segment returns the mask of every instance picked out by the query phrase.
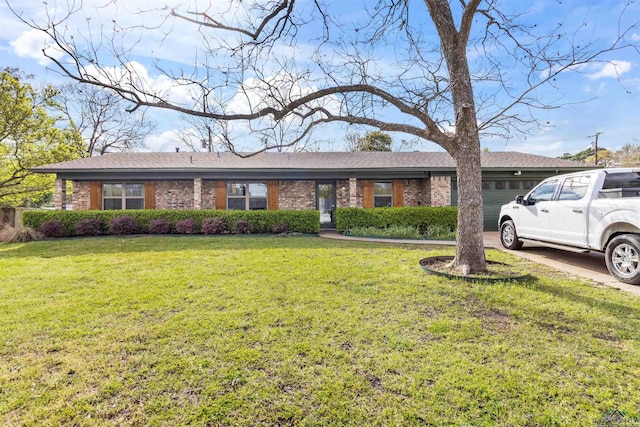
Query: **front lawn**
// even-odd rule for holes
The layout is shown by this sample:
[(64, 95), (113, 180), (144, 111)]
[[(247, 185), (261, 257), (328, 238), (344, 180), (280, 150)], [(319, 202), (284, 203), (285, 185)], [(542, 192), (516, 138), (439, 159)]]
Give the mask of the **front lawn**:
[[(76, 239), (0, 245), (0, 419), (4, 425), (261, 425), (591, 425), (608, 410), (619, 409), (637, 415), (640, 411), (640, 299), (609, 288), (599, 288), (539, 266), (527, 265), (539, 280), (525, 283), (467, 284), (427, 275), (417, 267), (419, 259), (432, 254), (453, 254), (453, 249), (324, 240), (316, 237), (147, 237)], [(514, 263), (525, 262), (492, 250), (489, 258)]]

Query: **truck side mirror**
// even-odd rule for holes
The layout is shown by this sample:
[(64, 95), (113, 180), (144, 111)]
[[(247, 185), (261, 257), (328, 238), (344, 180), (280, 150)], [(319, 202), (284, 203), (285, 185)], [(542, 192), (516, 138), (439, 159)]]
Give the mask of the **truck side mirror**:
[(517, 195), (515, 199), (516, 204), (520, 204), (520, 205), (524, 204), (524, 196), (520, 195)]

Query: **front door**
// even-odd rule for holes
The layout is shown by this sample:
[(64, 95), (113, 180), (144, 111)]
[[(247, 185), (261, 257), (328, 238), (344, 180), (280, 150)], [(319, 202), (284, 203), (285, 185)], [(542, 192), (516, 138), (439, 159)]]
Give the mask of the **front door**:
[(317, 198), (317, 208), (320, 213), (320, 224), (321, 228), (335, 228), (335, 216), (336, 200), (335, 181), (331, 182), (318, 182), (316, 190)]

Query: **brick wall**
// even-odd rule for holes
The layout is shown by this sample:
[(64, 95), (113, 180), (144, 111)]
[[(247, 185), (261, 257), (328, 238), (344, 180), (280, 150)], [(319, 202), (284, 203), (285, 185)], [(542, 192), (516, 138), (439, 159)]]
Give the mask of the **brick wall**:
[(347, 200), (343, 203), (346, 203), (343, 205), (339, 203), (337, 207), (353, 207), (362, 208), (364, 204), (364, 181), (359, 179), (355, 181), (355, 191), (350, 185), (350, 181), (344, 181), (345, 185), (347, 189)]
[(57, 178), (56, 177), (54, 187), (54, 205), (55, 209), (60, 210), (66, 210), (67, 200), (66, 184), (67, 184), (66, 180)]
[(350, 201), (350, 184), (349, 180), (337, 180), (336, 183), (336, 208), (345, 208), (349, 207)]
[(72, 206), (73, 210), (89, 210), (91, 205), (90, 204), (90, 181), (73, 181), (73, 189)]
[(202, 209), (202, 179), (200, 178), (195, 178), (193, 181), (193, 188), (194, 194), (193, 209), (198, 209), (198, 210)]
[(451, 206), (451, 178), (443, 176), (431, 176), (431, 206)]
[(156, 194), (156, 209), (193, 209), (194, 203), (194, 189), (193, 180), (175, 181), (156, 181), (155, 196)]
[(215, 209), (216, 207), (215, 181), (211, 180), (202, 180), (202, 209)]
[(279, 181), (278, 200), (278, 206), (280, 210), (307, 210), (316, 209), (316, 190), (315, 181), (300, 181), (282, 180)]
[[(404, 206), (451, 206), (451, 184), (450, 177), (441, 177), (435, 176), (430, 179), (414, 179), (404, 180)], [(311, 180), (300, 181), (286, 180), (280, 180), (278, 188), (278, 208), (282, 210), (299, 210), (316, 209), (316, 182)], [(194, 209), (194, 180), (166, 181), (162, 180), (155, 183), (156, 209)], [(73, 181), (73, 210), (90, 210), (90, 181)], [(203, 209), (215, 209), (216, 202), (215, 181), (211, 180), (202, 180), (201, 201)], [(350, 185), (349, 180), (337, 180), (336, 185), (336, 207), (349, 207), (351, 202)], [(363, 180), (357, 180), (355, 197), (356, 207), (363, 208)]]
[(411, 179), (407, 180), (404, 180), (404, 189), (403, 193), (404, 201), (404, 206), (429, 206), (431, 203), (431, 187), (429, 179)]

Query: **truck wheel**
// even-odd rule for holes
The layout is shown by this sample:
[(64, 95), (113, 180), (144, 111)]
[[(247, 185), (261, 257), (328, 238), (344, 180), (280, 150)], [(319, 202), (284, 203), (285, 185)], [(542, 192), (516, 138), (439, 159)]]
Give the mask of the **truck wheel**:
[(611, 275), (621, 282), (635, 285), (640, 284), (640, 238), (634, 234), (618, 235), (611, 240), (607, 247), (605, 257), (607, 268)]
[(501, 225), (500, 230), (500, 239), (502, 244), (506, 249), (515, 250), (522, 248), (523, 242), (519, 241), (515, 226), (513, 220), (507, 220)]

